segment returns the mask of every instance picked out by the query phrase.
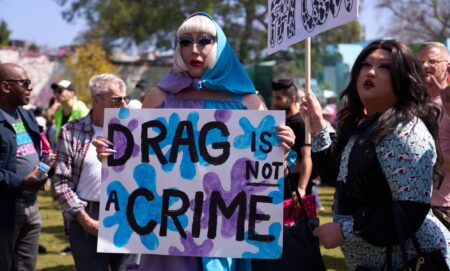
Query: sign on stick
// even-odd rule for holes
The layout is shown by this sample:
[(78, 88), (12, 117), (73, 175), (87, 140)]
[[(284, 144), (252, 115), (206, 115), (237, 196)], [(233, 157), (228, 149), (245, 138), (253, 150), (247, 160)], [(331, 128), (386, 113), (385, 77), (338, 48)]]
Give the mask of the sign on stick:
[(268, 32), (268, 53), (271, 54), (279, 50), (288, 48), (291, 45), (330, 29), (336, 27), (354, 20), (358, 17), (358, 0), (268, 0), (269, 17)]

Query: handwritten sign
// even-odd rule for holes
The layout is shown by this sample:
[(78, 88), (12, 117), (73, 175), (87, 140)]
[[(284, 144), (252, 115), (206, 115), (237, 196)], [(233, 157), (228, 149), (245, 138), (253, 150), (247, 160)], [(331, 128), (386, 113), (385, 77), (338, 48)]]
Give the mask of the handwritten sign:
[(276, 126), (285, 122), (284, 111), (223, 110), (142, 109), (138, 110), (118, 109), (107, 109), (105, 113), (104, 132), (117, 152), (103, 162), (98, 252), (142, 253), (168, 255), (230, 257), (239, 258), (280, 258), (282, 250), (282, 232), (283, 170), (284, 155), (276, 133)]
[(291, 45), (330, 29), (336, 27), (354, 20), (358, 17), (358, 0), (268, 0), (269, 17), (268, 32), (268, 53), (271, 54), (279, 50), (288, 48)]

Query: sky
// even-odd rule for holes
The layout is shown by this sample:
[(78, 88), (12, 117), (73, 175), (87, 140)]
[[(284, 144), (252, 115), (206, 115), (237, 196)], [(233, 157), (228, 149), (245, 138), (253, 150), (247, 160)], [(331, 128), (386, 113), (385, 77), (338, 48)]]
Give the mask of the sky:
[[(62, 17), (61, 13), (63, 9), (53, 0), (0, 0), (0, 20), (5, 20), (12, 33), (10, 39), (23, 39), (29, 42), (35, 43), (40, 46), (47, 45), (53, 48), (70, 44), (79, 33), (87, 28), (86, 23), (81, 19), (77, 19), (74, 24), (66, 22)], [(359, 16), (359, 20), (366, 29), (366, 39), (370, 40), (378, 38), (380, 33), (377, 22), (381, 14), (373, 8), (373, 1), (365, 1)]]

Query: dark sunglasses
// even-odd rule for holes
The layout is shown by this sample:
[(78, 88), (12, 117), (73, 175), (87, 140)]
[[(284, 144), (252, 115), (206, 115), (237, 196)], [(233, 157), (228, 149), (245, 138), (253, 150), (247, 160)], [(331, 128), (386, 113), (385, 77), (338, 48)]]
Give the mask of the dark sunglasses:
[(13, 79), (9, 79), (7, 80), (3, 80), (1, 81), (12, 82), (16, 83), (20, 86), (28, 89), (31, 84), (31, 80), (29, 79), (16, 79), (18, 80)]
[(127, 104), (129, 104), (130, 100), (130, 96), (126, 96), (122, 97), (119, 96), (115, 97), (111, 97), (111, 98), (103, 96), (104, 97), (112, 101), (113, 102), (113, 106), (119, 106), (122, 100)]
[(214, 37), (208, 34), (201, 34), (198, 38), (196, 42), (194, 40), (192, 36), (190, 35), (184, 35), (179, 38), (178, 41), (179, 44), (184, 47), (190, 47), (196, 44), (199, 46), (205, 47), (205, 46), (213, 43), (215, 39)]

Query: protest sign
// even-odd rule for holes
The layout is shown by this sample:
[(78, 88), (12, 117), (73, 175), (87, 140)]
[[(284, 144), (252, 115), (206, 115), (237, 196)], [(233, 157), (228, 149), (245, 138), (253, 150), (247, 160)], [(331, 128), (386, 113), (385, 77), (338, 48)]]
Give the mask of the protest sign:
[(98, 252), (143, 253), (169, 255), (226, 257), (243, 258), (277, 258), (281, 256), (282, 246), (282, 214), (284, 166), (284, 154), (276, 133), (276, 126), (285, 123), (284, 111), (227, 110), (150, 109), (131, 110), (122, 109), (105, 109), (104, 135), (112, 142), (116, 153), (103, 162), (98, 245)]
[(268, 30), (268, 53), (271, 54), (279, 50), (288, 48), (291, 45), (330, 29), (354, 20), (358, 17), (358, 0), (268, 0), (269, 19)]

